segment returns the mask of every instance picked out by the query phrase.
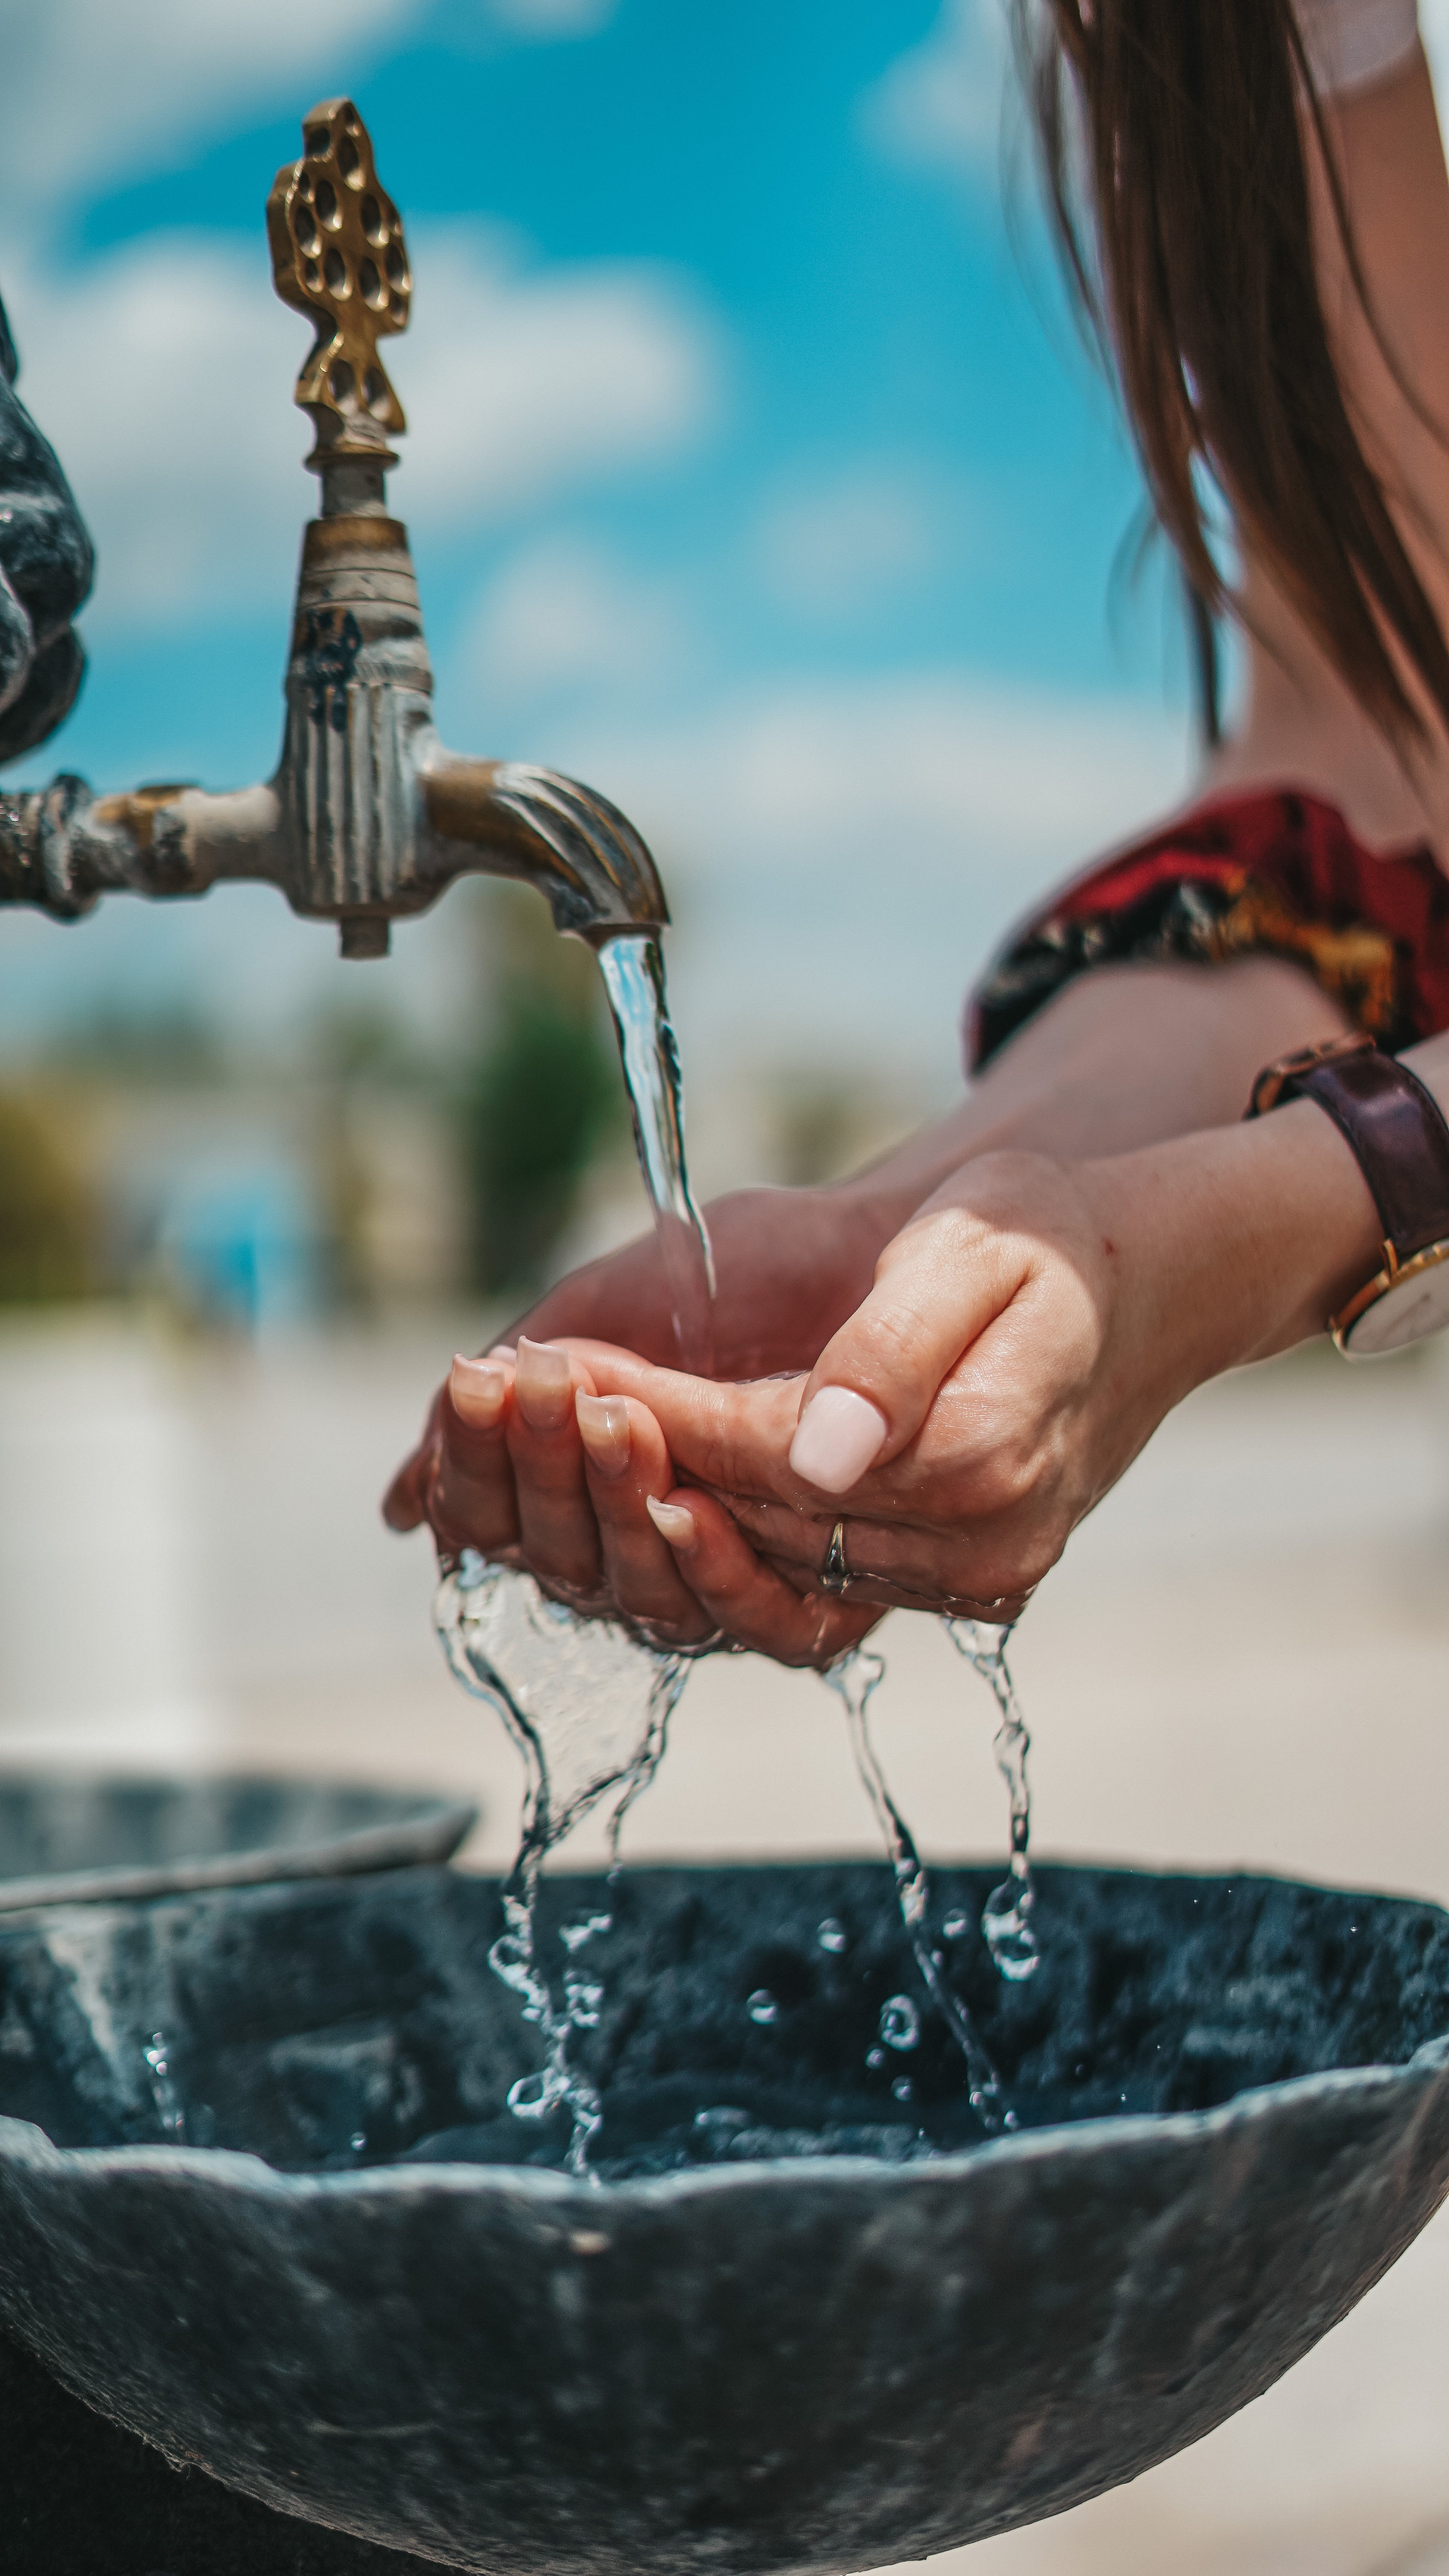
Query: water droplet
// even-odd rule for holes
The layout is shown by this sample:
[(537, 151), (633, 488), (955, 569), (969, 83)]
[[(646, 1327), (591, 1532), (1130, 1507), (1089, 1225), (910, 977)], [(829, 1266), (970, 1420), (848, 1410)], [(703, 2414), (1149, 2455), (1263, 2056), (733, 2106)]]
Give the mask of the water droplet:
[(903, 2103), (913, 2099), (913, 2087), (910, 2077), (898, 2077), (893, 2083), (891, 2088), (893, 2096), (896, 2100)]
[(607, 1933), (612, 1927), (612, 1915), (608, 1911), (590, 1915), (582, 1920), (562, 1925), (559, 1931), (560, 1942), (571, 1955), (584, 1947), (597, 1936)]
[(951, 1942), (964, 1937), (969, 1928), (968, 1916), (959, 1911), (954, 1911), (946, 1917), (942, 1927), (943, 1937)]
[(915, 2003), (909, 1996), (897, 1995), (888, 2000), (882, 2008), (879, 2023), (879, 2037), (886, 2046), (901, 2052), (915, 2050), (920, 2040), (920, 2015)]
[(705, 2133), (712, 2143), (723, 2139), (736, 2132), (749, 2126), (749, 2114), (736, 2106), (721, 2105), (704, 2108), (695, 2114), (694, 2127)]
[(837, 1918), (825, 1917), (818, 1926), (816, 1936), (818, 1947), (834, 1956), (842, 1953), (847, 1945), (847, 1936), (844, 1928)]
[(509, 2110), (519, 2119), (540, 2119), (548, 2116), (565, 2097), (568, 2087), (551, 2068), (519, 2077), (510, 2088), (506, 2098)]
[(775, 1998), (766, 1989), (758, 1989), (748, 1997), (747, 2010), (752, 2021), (758, 2025), (767, 2026), (777, 2021), (779, 2008)]
[(866, 2062), (867, 2067), (873, 2070), (878, 2070), (884, 2066), (886, 2062), (884, 2052), (880, 2047), (874, 2047), (867, 2053)]
[(351, 2148), (354, 2153), (360, 2153), (365, 2149), (367, 2142), (366, 2131), (358, 2130), (352, 2133), (349, 2142)]
[(982, 1914), (982, 1930), (999, 1973), (1007, 1981), (1021, 1982), (1035, 1974), (1041, 1961), (1031, 1917), (1033, 1894), (1029, 1879), (1013, 1876), (992, 1891)]

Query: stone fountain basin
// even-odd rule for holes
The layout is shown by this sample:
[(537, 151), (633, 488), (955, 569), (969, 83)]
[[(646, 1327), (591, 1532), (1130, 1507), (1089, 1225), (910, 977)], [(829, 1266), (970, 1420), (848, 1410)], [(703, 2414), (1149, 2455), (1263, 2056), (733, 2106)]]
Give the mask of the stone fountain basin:
[[(950, 1977), (978, 2014), (1023, 2126), (975, 2146), (957, 2057), (927, 2015), (917, 2051), (866, 2065), (886, 1997), (917, 1991), (883, 1868), (846, 1864), (629, 1872), (598, 1956), (610, 1997), (591, 2046), (606, 2105), (602, 2186), (498, 2156), (560, 2151), (503, 2108), (536, 2045), (485, 1963), (500, 1918), (495, 1885), (444, 1869), (16, 1916), (0, 1933), (0, 2320), (93, 2408), (263, 2503), (450, 2566), (511, 2576), (856, 2569), (940, 2551), (1063, 2510), (1165, 2458), (1263, 2391), (1349, 2310), (1423, 2226), (1449, 2182), (1449, 1917), (1429, 1905), (1248, 1877), (1207, 1879), (1061, 1868), (1040, 1873), (1041, 1974), (1003, 1987), (974, 1932), (949, 1946)], [(171, 2145), (141, 2049), (158, 2029), (193, 2144)], [(994, 1870), (937, 1873), (936, 1921), (960, 1907), (974, 1927)], [(553, 1881), (543, 1931), (602, 1897), (599, 1880)], [(723, 2160), (651, 2177), (671, 2141), (724, 2140)], [(947, 2151), (906, 2162), (919, 2122)], [(839, 1956), (817, 1944), (823, 1917), (846, 1930)], [(763, 1988), (779, 2007), (765, 2026), (746, 2007)], [(881, 2153), (825, 2153), (868, 2135)]]
[(0, 1914), (56, 1903), (137, 1898), (210, 1887), (244, 1886), (272, 1880), (360, 1873), (450, 1858), (478, 1818), (475, 1806), (431, 1794), (358, 1786), (327, 1780), (254, 1776), (149, 1777), (68, 1771), (0, 1771)]

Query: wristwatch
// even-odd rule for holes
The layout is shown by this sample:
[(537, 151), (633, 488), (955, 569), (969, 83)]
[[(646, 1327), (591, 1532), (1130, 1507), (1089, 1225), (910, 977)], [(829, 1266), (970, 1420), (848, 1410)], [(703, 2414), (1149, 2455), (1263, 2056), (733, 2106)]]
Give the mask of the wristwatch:
[(1254, 1084), (1247, 1116), (1255, 1117), (1294, 1097), (1313, 1099), (1334, 1121), (1359, 1163), (1383, 1227), (1383, 1264), (1328, 1323), (1341, 1355), (1354, 1361), (1390, 1354), (1449, 1325), (1449, 1125), (1432, 1095), (1409, 1069), (1361, 1033), (1336, 1038), (1286, 1056), (1264, 1069)]

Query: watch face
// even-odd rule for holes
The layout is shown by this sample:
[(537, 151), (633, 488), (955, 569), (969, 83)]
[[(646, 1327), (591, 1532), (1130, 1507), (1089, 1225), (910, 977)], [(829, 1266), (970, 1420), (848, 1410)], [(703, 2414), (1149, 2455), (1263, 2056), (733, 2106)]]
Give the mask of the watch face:
[(1401, 1279), (1368, 1305), (1341, 1337), (1343, 1356), (1357, 1361), (1391, 1354), (1449, 1326), (1449, 1259), (1442, 1259)]

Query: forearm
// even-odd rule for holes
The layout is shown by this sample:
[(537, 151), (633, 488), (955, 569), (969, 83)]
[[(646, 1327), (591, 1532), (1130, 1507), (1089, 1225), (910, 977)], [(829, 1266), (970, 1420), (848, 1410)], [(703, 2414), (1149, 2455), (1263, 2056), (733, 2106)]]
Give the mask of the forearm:
[[(1252, 1121), (1088, 1167), (1093, 1204), (1116, 1257), (1139, 1271), (1143, 1295), (1137, 1327), (1145, 1346), (1162, 1352), (1166, 1404), (1223, 1370), (1284, 1351), (1323, 1332), (1330, 1318), (1380, 1265), (1382, 1225), (1358, 1162), (1333, 1122), (1311, 1101), (1296, 1101)], [(1408, 1052), (1403, 1060), (1449, 1112), (1449, 1036), (1440, 1036)]]
[(1301, 969), (1263, 956), (1224, 966), (1148, 965), (1103, 968), (1066, 986), (995, 1059), (958, 1109), (916, 1133), (844, 1185), (847, 1193), (871, 1202), (885, 1241), (969, 1158), (1000, 1150), (1041, 1152), (1069, 1160), (1122, 1155), (1155, 1143), (1232, 1123), (1244, 1113), (1254, 1075), (1273, 1058), (1346, 1028), (1344, 1016)]

